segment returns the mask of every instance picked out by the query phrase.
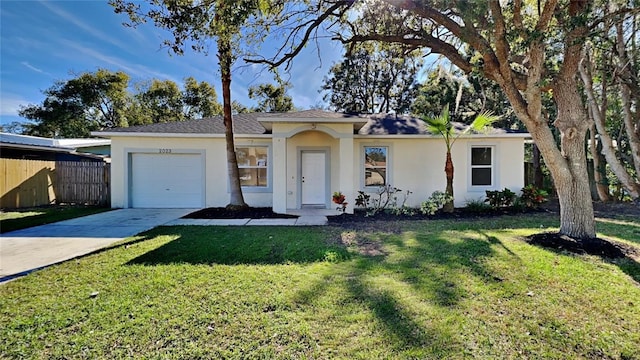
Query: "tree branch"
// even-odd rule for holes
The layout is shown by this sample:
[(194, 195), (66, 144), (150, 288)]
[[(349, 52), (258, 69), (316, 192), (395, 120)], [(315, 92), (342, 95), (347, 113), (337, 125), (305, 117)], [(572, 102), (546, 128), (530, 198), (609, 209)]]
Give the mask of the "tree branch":
[(345, 7), (340, 15), (342, 14), (352, 5), (353, 1), (343, 0), (344, 1), (339, 1), (334, 4), (314, 20), (309, 22), (309, 26), (305, 32), (303, 37), (297, 46), (295, 46), (291, 52), (285, 54), (280, 59), (276, 60), (258, 59), (244, 58), (244, 61), (248, 63), (262, 64), (266, 64), (273, 68), (275, 68), (293, 59), (305, 46), (311, 37), (312, 33), (329, 17), (336, 14), (333, 12), (343, 7)]

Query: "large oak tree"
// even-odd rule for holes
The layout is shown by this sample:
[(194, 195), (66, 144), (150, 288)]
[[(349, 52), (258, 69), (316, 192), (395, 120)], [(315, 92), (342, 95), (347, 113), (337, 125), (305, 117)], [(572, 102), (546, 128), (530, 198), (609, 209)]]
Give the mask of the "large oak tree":
[[(312, 0), (306, 11), (296, 13), (302, 18), (313, 18), (289, 29), (287, 40), (275, 56), (267, 59), (256, 57), (249, 60), (278, 66), (289, 62), (313, 36), (314, 32), (323, 22), (337, 19), (346, 25), (336, 32), (336, 38), (346, 43), (374, 41), (401, 44), (444, 56), (465, 73), (476, 72), (497, 83), (508, 99), (516, 115), (525, 125), (543, 156), (555, 183), (560, 205), (560, 233), (578, 239), (587, 239), (596, 237), (594, 213), (590, 194), (586, 161), (585, 138), (591, 124), (585, 110), (577, 74), (585, 42), (593, 25), (600, 21), (589, 0), (540, 0), (536, 2), (521, 0), (501, 1), (497, 0), (457, 1), (386, 0), (360, 2), (332, 0)], [(556, 105), (557, 115), (552, 125), (560, 135), (560, 146), (556, 143), (552, 129), (542, 111), (544, 94), (550, 95)], [(371, 5), (385, 3), (382, 12), (379, 5)]]

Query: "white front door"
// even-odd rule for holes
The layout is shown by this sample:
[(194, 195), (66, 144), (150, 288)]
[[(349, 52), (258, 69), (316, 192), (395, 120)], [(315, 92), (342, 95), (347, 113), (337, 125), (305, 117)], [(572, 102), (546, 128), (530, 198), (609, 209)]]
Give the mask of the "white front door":
[(326, 204), (326, 152), (310, 151), (303, 151), (301, 154), (301, 205), (322, 205)]

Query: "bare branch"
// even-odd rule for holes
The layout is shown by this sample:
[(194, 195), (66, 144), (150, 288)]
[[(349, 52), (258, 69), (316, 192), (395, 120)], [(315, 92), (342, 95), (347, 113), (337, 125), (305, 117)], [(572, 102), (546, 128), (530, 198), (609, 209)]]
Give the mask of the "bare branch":
[[(303, 37), (297, 46), (295, 46), (291, 52), (285, 53), (279, 60), (258, 59), (244, 58), (244, 61), (249, 63), (266, 64), (273, 68), (277, 67), (291, 60), (305, 47), (311, 36), (324, 21), (331, 16), (340, 16), (350, 7), (353, 2), (351, 1), (338, 1), (319, 16), (316, 19), (298, 27), (300, 29), (307, 25), (310, 25), (305, 32)], [(340, 14), (333, 13), (339, 8), (344, 7), (344, 8)]]

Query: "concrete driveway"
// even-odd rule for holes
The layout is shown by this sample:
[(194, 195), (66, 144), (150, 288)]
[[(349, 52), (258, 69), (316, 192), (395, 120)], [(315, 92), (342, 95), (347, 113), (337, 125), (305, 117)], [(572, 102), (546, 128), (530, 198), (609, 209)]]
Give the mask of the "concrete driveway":
[(123, 239), (158, 226), (166, 224), (196, 210), (194, 209), (120, 209), (59, 222), (6, 233), (0, 236), (0, 283), (29, 272), (36, 269), (77, 257), (108, 246)]

